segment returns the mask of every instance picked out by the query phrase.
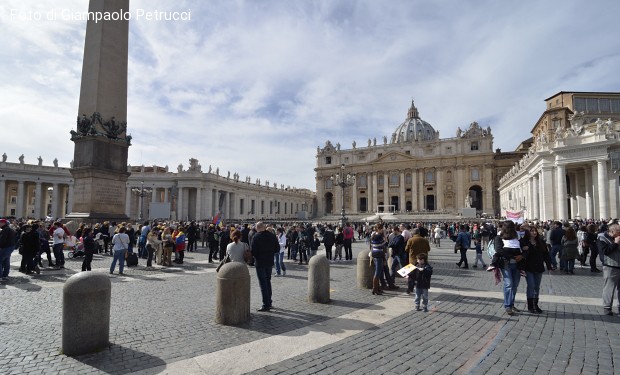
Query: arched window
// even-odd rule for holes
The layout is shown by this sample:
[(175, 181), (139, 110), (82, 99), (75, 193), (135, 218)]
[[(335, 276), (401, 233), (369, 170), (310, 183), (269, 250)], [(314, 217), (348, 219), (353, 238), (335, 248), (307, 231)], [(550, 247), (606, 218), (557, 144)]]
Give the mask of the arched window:
[(434, 173), (431, 171), (427, 171), (425, 175), (425, 181), (428, 182), (434, 182)]
[(390, 176), (390, 186), (398, 186), (399, 184), (399, 177), (398, 173), (392, 173)]
[(480, 173), (478, 168), (472, 168), (471, 171), (471, 180), (474, 181), (479, 181), (480, 179)]
[(366, 175), (360, 175), (358, 179), (357, 178), (357, 183), (358, 187), (363, 188), (367, 187), (367, 179)]

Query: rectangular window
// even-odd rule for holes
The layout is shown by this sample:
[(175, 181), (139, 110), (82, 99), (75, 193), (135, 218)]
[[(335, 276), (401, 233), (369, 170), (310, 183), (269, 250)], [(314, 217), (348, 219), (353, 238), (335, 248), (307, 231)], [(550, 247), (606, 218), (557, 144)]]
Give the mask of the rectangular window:
[(408, 150), (404, 153), (406, 153), (406, 155), (410, 155), (411, 154), (410, 150)]
[(553, 119), (552, 122), (552, 130), (556, 130), (557, 128), (561, 126), (561, 120), (559, 119)]
[(246, 213), (244, 207), (244, 199), (240, 199), (240, 206), (239, 211), (241, 215), (245, 215)]
[(269, 205), (270, 205), (270, 210), (269, 208), (270, 214), (271, 216), (273, 213), (273, 202), (271, 201)]
[(600, 99), (599, 100), (599, 108), (601, 113), (609, 113), (610, 111), (610, 101), (611, 100), (602, 98)]
[(378, 153), (378, 158), (382, 157), (383, 154), (382, 153)]
[(326, 157), (325, 160), (325, 164), (331, 164), (332, 160), (332, 158), (330, 157)]
[(288, 212), (288, 204), (289, 203), (285, 202), (285, 206), (284, 213), (287, 214)]
[(333, 180), (330, 178), (329, 178), (325, 180), (325, 188), (328, 189), (332, 189), (333, 185)]
[(586, 102), (585, 98), (574, 98), (573, 101), (574, 101), (573, 106), (574, 110), (580, 112), (585, 111), (586, 109)]
[(255, 200), (251, 200), (251, 215), (255, 215)]
[(598, 99), (596, 98), (587, 98), (586, 101), (586, 113), (597, 113), (599, 112), (598, 105)]
[(611, 111), (614, 113), (620, 113), (620, 99), (611, 99)]
[(265, 202), (263, 201), (261, 201), (261, 215), (264, 215), (265, 211)]
[(477, 151), (479, 148), (478, 143), (477, 141), (473, 141), (472, 143), (471, 141), (470, 147), (471, 151)]
[(349, 157), (345, 157), (344, 160), (345, 163), (349, 163)]

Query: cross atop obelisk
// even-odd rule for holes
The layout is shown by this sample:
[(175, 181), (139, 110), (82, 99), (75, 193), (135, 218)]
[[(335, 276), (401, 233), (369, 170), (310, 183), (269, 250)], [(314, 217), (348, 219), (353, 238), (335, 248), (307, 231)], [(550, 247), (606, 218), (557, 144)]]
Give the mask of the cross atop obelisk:
[[(87, 22), (79, 105), (76, 129), (71, 131), (71, 139), (75, 142), (74, 163), (71, 172), (74, 178), (74, 190), (73, 211), (68, 217), (83, 221), (126, 220), (125, 207), (126, 182), (129, 175), (127, 171), (128, 148), (131, 142), (131, 137), (127, 135), (127, 106), (128, 20), (122, 17), (117, 20), (98, 20), (92, 19)], [(90, 0), (89, 9), (90, 14), (121, 13), (129, 11), (129, 0)]]

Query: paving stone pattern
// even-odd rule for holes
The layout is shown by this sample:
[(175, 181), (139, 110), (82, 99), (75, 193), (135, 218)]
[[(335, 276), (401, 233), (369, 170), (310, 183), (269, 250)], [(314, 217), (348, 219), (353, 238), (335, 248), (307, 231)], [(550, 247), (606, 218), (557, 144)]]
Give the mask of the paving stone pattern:
[[(373, 309), (373, 305), (389, 297), (410, 298), (412, 310), (397, 318), (327, 346), (257, 370), (255, 374), (396, 374), (411, 373), (434, 374), (612, 374), (620, 372), (620, 366), (613, 360), (620, 357), (620, 318), (601, 315), (600, 304), (582, 303), (578, 297), (601, 299), (602, 276), (577, 267), (575, 275), (545, 274), (543, 278), (541, 306), (545, 312), (540, 315), (521, 313), (511, 317), (504, 314), (501, 299), (497, 297), (502, 285), (495, 285), (492, 274), (480, 269), (459, 269), (449, 241), (444, 241), (441, 248), (431, 248), (430, 261), (434, 267), (429, 313), (413, 311), (413, 297), (404, 294), (405, 282), (399, 278), (400, 290), (387, 292), (384, 296), (372, 296), (370, 291), (356, 288), (355, 261), (331, 263), (332, 303), (325, 305), (307, 303), (307, 267), (287, 262), (287, 277), (272, 278), (275, 313), (256, 313), (261, 300), (257, 279), (252, 268), (252, 318), (249, 324), (239, 327), (220, 326), (214, 323), (215, 305), (216, 264), (209, 264), (206, 248), (186, 255), (184, 266), (145, 270), (145, 260), (136, 268), (125, 268), (125, 276), (112, 275), (111, 346), (101, 352), (77, 357), (67, 357), (61, 353), (62, 286), (66, 279), (81, 269), (82, 258), (67, 260), (65, 270), (43, 270), (40, 276), (27, 276), (17, 272), (20, 256), (14, 253), (10, 281), (0, 284), (0, 373), (5, 374), (125, 374), (207, 354), (329, 320), (360, 309)], [(93, 263), (94, 272), (107, 272), (112, 257), (97, 255)], [(564, 303), (547, 303), (544, 297), (549, 294), (566, 297)], [(364, 242), (355, 242), (353, 252), (367, 251)], [(459, 291), (483, 292), (477, 297), (460, 295)], [(522, 279), (518, 295), (524, 299), (526, 282)], [(433, 286), (450, 292), (433, 292)], [(519, 302), (519, 308), (525, 309), (525, 302)], [(473, 261), (474, 251), (468, 257)]]

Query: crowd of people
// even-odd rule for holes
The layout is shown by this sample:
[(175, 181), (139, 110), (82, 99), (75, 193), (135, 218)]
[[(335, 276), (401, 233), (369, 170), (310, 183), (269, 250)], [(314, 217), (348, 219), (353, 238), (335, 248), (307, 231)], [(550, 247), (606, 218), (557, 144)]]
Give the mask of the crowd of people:
[[(605, 315), (613, 315), (612, 304), (620, 283), (620, 227), (617, 222), (593, 221), (550, 222), (514, 224), (511, 220), (501, 223), (435, 223), (387, 224), (347, 223), (343, 226), (330, 224), (290, 223), (271, 225), (265, 223), (229, 225), (218, 225), (208, 222), (193, 222), (146, 221), (140, 224), (105, 222), (91, 226), (79, 225), (73, 234), (62, 222), (24, 221), (0, 219), (0, 275), (3, 281), (8, 280), (11, 254), (17, 248), (22, 257), (19, 271), (28, 274), (40, 274), (43, 267), (43, 254), (47, 259), (47, 269), (64, 269), (67, 246), (78, 248), (83, 256), (82, 271), (90, 271), (94, 253), (109, 254), (112, 258), (109, 272), (123, 274), (125, 265), (133, 265), (130, 258), (146, 258), (146, 269), (154, 269), (153, 264), (165, 267), (183, 264), (185, 251), (196, 251), (199, 243), (208, 250), (209, 262), (244, 262), (255, 267), (263, 295), (262, 311), (271, 310), (271, 277), (275, 265), (275, 277), (286, 276), (286, 260), (307, 265), (310, 258), (316, 255), (320, 245), (324, 246), (326, 257), (332, 262), (353, 260), (352, 245), (357, 232), (357, 240), (366, 240), (374, 268), (372, 294), (381, 295), (384, 289), (399, 289), (395, 282), (398, 269), (408, 266), (407, 294), (416, 293), (416, 309), (427, 310), (432, 268), (429, 261), (431, 245), (438, 247), (442, 239), (449, 238), (460, 258), (456, 265), (460, 268), (469, 269), (467, 251), (475, 250), (474, 268), (480, 266), (495, 273), (497, 281), (503, 280), (505, 312), (510, 315), (521, 312), (513, 305), (521, 277), (526, 279), (527, 309), (533, 313), (542, 313), (539, 303), (540, 287), (545, 270), (574, 275), (576, 262), (594, 273), (604, 272), (603, 305)], [(491, 247), (495, 255), (487, 268), (482, 252)]]

